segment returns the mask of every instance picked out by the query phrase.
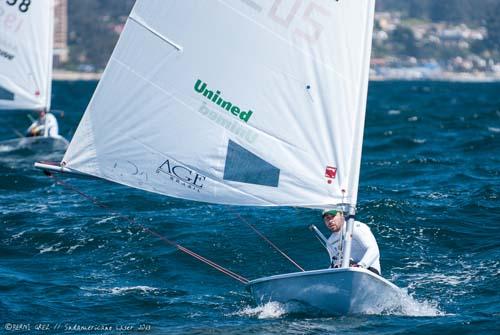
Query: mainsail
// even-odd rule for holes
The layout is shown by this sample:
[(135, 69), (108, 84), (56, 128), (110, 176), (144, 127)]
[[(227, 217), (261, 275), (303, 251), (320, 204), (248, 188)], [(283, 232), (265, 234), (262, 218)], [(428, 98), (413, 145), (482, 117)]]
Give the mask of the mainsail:
[(45, 108), (50, 109), (53, 45), (54, 5), (53, 0), (39, 0), (35, 1), (19, 0), (0, 1), (0, 109), (32, 109)]
[(356, 205), (366, 101), (374, 8), (374, 0), (339, 1), (325, 0), (260, 1), (256, 0), (229, 1), (137, 0), (123, 32), (62, 162), (66, 168), (133, 187), (170, 196), (213, 203), (241, 205), (324, 207), (340, 203)]

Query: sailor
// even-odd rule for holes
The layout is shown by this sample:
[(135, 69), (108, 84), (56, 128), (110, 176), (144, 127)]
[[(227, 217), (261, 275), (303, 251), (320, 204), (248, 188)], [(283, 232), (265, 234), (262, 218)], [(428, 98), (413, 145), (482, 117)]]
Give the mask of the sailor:
[(30, 137), (39, 136), (48, 137), (52, 137), (59, 138), (58, 129), (58, 123), (56, 118), (51, 112), (47, 112), (46, 108), (43, 108), (38, 111), (39, 113), (39, 118), (35, 121), (32, 124), (26, 131), (26, 136)]
[[(356, 220), (354, 224), (352, 237), (351, 256), (350, 266), (355, 267), (359, 267), (367, 269), (379, 275), (381, 273), (379, 249), (376, 240), (369, 227), (365, 224)], [(331, 258), (331, 267), (336, 268), (341, 266), (341, 257), (344, 244), (344, 239), (346, 232), (346, 228), (345, 219), (342, 211), (338, 211), (334, 209), (327, 209), (323, 211), (323, 219), (326, 226), (332, 233), (327, 242), (327, 248)]]

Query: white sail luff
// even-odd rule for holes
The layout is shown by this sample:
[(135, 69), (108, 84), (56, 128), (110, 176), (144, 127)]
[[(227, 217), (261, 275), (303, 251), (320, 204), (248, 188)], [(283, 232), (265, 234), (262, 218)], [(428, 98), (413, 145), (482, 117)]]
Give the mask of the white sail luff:
[(55, 23), (54, 21), (55, 9), (55, 5), (54, 0), (50, 0), (48, 6), (49, 6), (48, 33), (46, 37), (47, 39), (46, 46), (46, 59), (47, 59), (45, 71), (46, 71), (44, 81), (46, 89), (45, 88), (46, 93), (44, 96), (45, 102), (45, 106), (46, 110), (50, 111), (51, 107), (52, 84), (53, 68), (54, 46), (54, 27)]
[(256, 8), (244, 2), (213, 1), (209, 2), (187, 1), (138, 0), (134, 8), (82, 121), (63, 160), (68, 168), (126, 185), (166, 195), (200, 201), (228, 204), (273, 206), (280, 205), (323, 207), (342, 202), (356, 203), (359, 166), (366, 95), (368, 63), (374, 6), (371, 0), (333, 2), (324, 0), (307, 2), (294, 6), (287, 2), (271, 2)]
[(351, 193), (350, 200), (351, 207), (356, 207), (357, 201), (362, 150), (365, 120), (365, 115), (367, 100), (369, 78), (370, 62), (374, 16), (375, 8), (375, 1), (371, 1), (370, 5), (366, 13), (368, 25), (366, 27), (365, 40), (364, 44), (363, 63), (361, 67), (360, 83), (362, 83), (357, 99), (358, 107), (357, 119), (355, 123), (357, 126), (354, 131), (355, 133), (352, 148), (351, 161), (352, 171), (350, 175), (349, 188)]

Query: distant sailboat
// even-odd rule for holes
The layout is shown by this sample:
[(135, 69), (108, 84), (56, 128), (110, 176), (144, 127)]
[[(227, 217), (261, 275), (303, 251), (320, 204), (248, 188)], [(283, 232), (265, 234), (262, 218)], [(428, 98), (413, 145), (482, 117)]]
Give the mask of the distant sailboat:
[[(0, 2), (0, 111), (5, 110), (36, 110), (45, 109), (50, 112), (51, 98), (54, 21), (54, 0), (33, 1), (9, 0)], [(23, 147), (39, 144), (65, 148), (68, 143), (63, 137), (46, 139), (32, 137), (12, 140), (1, 142), (4, 146), (10, 144)]]
[(232, 205), (265, 206), (296, 206), (318, 208), (342, 207), (350, 214), (342, 268), (300, 272), (257, 279), (247, 284), (257, 302), (277, 301), (282, 302), (298, 301), (312, 307), (334, 313), (360, 313), (385, 308), (390, 300), (399, 294), (399, 289), (383, 278), (363, 269), (349, 267), (350, 241), (357, 199), (375, 0), (337, 1), (225, 1), (187, 1), (137, 0), (98, 86), (60, 165), (37, 164), (39, 168), (89, 175), (152, 192), (191, 200)]

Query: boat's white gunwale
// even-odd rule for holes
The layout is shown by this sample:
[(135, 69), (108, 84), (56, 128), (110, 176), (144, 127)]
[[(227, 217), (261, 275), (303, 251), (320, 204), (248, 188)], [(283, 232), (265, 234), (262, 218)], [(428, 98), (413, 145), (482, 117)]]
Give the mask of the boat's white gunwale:
[(386, 279), (368, 270), (360, 268), (354, 268), (343, 268), (329, 269), (313, 270), (301, 272), (297, 272), (275, 275), (267, 277), (259, 278), (251, 281), (247, 283), (247, 287), (253, 286), (253, 285), (269, 281), (292, 278), (308, 276), (330, 273), (355, 272), (360, 272), (368, 275), (374, 278), (395, 289), (399, 290), (399, 288), (395, 285)]

